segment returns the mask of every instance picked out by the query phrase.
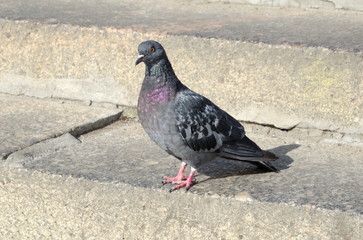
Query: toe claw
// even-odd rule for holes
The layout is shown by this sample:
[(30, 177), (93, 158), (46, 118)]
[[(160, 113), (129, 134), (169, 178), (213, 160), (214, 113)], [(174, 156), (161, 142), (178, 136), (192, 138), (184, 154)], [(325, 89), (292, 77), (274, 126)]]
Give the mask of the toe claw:
[(189, 191), (189, 190), (196, 182), (197, 181), (192, 181), (190, 185), (185, 187), (185, 192)]

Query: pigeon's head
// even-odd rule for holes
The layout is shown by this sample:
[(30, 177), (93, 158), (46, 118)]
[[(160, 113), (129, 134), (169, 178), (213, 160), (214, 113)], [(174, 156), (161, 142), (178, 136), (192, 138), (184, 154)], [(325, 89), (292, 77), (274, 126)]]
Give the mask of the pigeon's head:
[(141, 62), (143, 62), (147, 65), (151, 65), (156, 64), (161, 60), (165, 58), (166, 58), (166, 54), (161, 44), (157, 42), (152, 40), (141, 42), (138, 48), (138, 57), (136, 62), (135, 65), (137, 65)]

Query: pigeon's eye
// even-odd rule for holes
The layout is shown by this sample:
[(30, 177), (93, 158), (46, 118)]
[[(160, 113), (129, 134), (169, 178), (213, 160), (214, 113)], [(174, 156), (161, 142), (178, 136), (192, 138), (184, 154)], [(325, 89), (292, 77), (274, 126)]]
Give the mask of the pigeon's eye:
[(151, 49), (150, 47), (150, 52), (155, 52), (155, 48), (153, 46)]

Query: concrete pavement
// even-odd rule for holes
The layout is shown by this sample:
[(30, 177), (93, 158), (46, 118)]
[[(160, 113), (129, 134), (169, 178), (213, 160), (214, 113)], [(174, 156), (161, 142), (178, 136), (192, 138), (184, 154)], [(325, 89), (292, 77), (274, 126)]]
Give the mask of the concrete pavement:
[(86, 103), (79, 105), (70, 105), (61, 100), (46, 101), (42, 100), (34, 99), (22, 96), (16, 96), (0, 94), (0, 109), (2, 110), (0, 132), (1, 130), (0, 142), (1, 140), (0, 151), (0, 157), (3, 158), (14, 152), (51, 138), (54, 138), (66, 132), (69, 132), (76, 136), (107, 125), (111, 122), (115, 121), (121, 116), (122, 109), (93, 108), (91, 112)]
[[(200, 169), (197, 178), (199, 182), (187, 193), (180, 191), (168, 193), (169, 185), (161, 186), (161, 176), (176, 174), (180, 162), (162, 151), (148, 139), (135, 118), (133, 109), (128, 109), (121, 118), (118, 109), (87, 106), (82, 102), (64, 102), (20, 96), (1, 95), (2, 102), (7, 104), (7, 111), (0, 114), (1, 122), (15, 123), (13, 139), (22, 139), (21, 150), (10, 149), (1, 162), (0, 200), (2, 208), (0, 220), (0, 233), (4, 239), (21, 239), (27, 237), (45, 239), (53, 238), (60, 239), (157, 239), (162, 236), (170, 240), (182, 235), (184, 239), (203, 239), (206, 235), (213, 239), (275, 239), (290, 239), (296, 237), (300, 239), (357, 239), (361, 237), (363, 224), (362, 193), (356, 190), (363, 188), (362, 166), (363, 146), (344, 142), (336, 134), (296, 129), (288, 132), (253, 124), (245, 124), (248, 135), (263, 147), (276, 153), (281, 158), (273, 164), (280, 169), (280, 173), (269, 173), (263, 172), (248, 164), (219, 159)], [(85, 118), (90, 126), (104, 118), (108, 115), (119, 114), (101, 128), (90, 129), (84, 133), (71, 131), (84, 125)], [(50, 123), (39, 128), (31, 127), (24, 131), (16, 126), (34, 126), (48, 118)], [(24, 115), (24, 103), (31, 107), (32, 115)], [(45, 133), (53, 132), (56, 126), (69, 126), (56, 128), (59, 132), (48, 137)], [(5, 149), (12, 145), (5, 142)], [(33, 141), (34, 137), (40, 137), (37, 141)], [(17, 113), (12, 115), (7, 112)]]
[[(148, 1), (112, 0), (92, 1), (0, 0), (0, 207), (0, 239), (282, 239), (361, 239), (363, 231), (362, 184), (363, 134), (362, 61), (363, 17), (362, 12), (267, 8), (236, 4), (210, 3), (194, 1)], [(243, 122), (249, 136), (263, 147), (276, 153), (281, 158), (274, 163), (281, 173), (264, 173), (251, 165), (219, 159), (201, 169), (197, 176), (199, 183), (187, 193), (180, 191), (168, 194), (169, 185), (160, 185), (162, 175), (174, 175), (180, 166), (177, 161), (163, 152), (147, 138), (137, 121), (135, 107), (144, 69), (134, 66), (137, 45), (148, 38), (162, 42), (178, 75), (189, 87), (205, 95)]]
[(363, 64), (362, 55), (363, 13), (351, 11), (322, 11), (256, 7), (238, 4), (198, 3), (187, 1), (148, 1), (138, 2), (126, 0), (82, 1), (31, 1), (1, 1), (0, 18), (1, 59), (0, 64), (0, 92), (40, 97), (48, 97), (100, 102), (108, 102), (120, 105), (135, 106), (138, 92), (143, 75), (142, 67), (134, 67), (137, 46), (142, 40), (153, 39), (162, 42), (179, 78), (192, 88), (217, 102), (240, 120), (275, 126), (282, 129), (290, 129), (295, 127), (308, 128), (362, 135), (363, 128), (362, 95)]
[(320, 239), (324, 240), (339, 239), (360, 239), (362, 235), (362, 216), (349, 216), (340, 212), (324, 210), (309, 206), (293, 206), (289, 204), (272, 204), (255, 202), (251, 203), (228, 198), (203, 196), (195, 194), (173, 193), (121, 184), (106, 184), (83, 179), (70, 178), (20, 170), (11, 170), (0, 167), (0, 203), (2, 208), (0, 222), (0, 234), (3, 239), (131, 239), (229, 239), (233, 240), (246, 239)]

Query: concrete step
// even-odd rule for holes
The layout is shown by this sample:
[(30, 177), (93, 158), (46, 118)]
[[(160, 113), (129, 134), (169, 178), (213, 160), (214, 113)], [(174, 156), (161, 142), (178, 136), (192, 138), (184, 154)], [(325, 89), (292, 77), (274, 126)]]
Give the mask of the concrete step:
[[(363, 12), (285, 9), (192, 1), (151, 1), (109, 0), (92, 1), (0, 0), (0, 93), (0, 136), (0, 202), (2, 209), (0, 216), (0, 239), (40, 238), (45, 239), (213, 239), (362, 239), (362, 196), (363, 122), (363, 57)], [(148, 39), (158, 40), (163, 44), (179, 78), (190, 87), (208, 97), (244, 123), (249, 137), (281, 157), (274, 163), (281, 173), (264, 173), (249, 165), (219, 159), (199, 170), (197, 184), (187, 193), (180, 191), (168, 194), (169, 185), (160, 185), (161, 176), (176, 174), (178, 161), (164, 153), (148, 139), (136, 121), (134, 109), (144, 70), (140, 67), (134, 68), (138, 43)]]
[(118, 105), (135, 106), (139, 88), (143, 77), (143, 69), (133, 67), (137, 53), (136, 48), (140, 42), (147, 39), (155, 39), (163, 44), (179, 78), (193, 89), (207, 96), (240, 120), (275, 126), (281, 129), (312, 128), (346, 134), (357, 134), (360, 139), (363, 131), (362, 97), (363, 61), (362, 55), (363, 21), (363, 12), (266, 8), (235, 4), (215, 3), (211, 4), (186, 1), (149, 1), (137, 2), (129, 0), (77, 1), (32, 1), (19, 0), (15, 1), (0, 1), (0, 38), (1, 42), (0, 81), (0, 92), (41, 97), (49, 97), (113, 103)]
[(2, 208), (0, 223), (0, 236), (4, 239), (177, 239), (181, 237), (186, 240), (193, 239), (319, 239), (327, 240), (334, 239), (362, 239), (363, 220), (361, 216), (351, 216), (335, 211), (329, 211), (308, 206), (294, 206), (287, 204), (280, 204), (239, 201), (231, 198), (203, 196), (191, 193), (187, 194), (177, 192), (170, 194), (164, 191), (135, 187), (123, 184), (111, 184), (95, 182), (90, 180), (50, 175), (27, 171), (0, 167), (0, 201)]
[[(281, 158), (273, 163), (281, 173), (265, 173), (248, 164), (219, 159), (201, 168), (196, 177), (199, 182), (186, 193), (182, 190), (168, 194), (169, 185), (161, 185), (161, 176), (177, 174), (179, 161), (169, 156), (148, 139), (138, 122), (131, 118), (132, 112), (125, 111), (119, 122), (114, 118), (100, 128), (96, 126), (75, 134), (72, 129), (82, 129), (85, 121), (90, 126), (95, 126), (108, 115), (117, 114), (119, 110), (85, 106), (83, 102), (59, 102), (52, 100), (42, 100), (21, 96), (1, 95), (2, 103), (8, 107), (0, 113), (1, 122), (7, 125), (3, 141), (6, 154), (0, 164), (0, 202), (3, 210), (0, 219), (0, 239), (40, 238), (105, 239), (156, 239), (164, 238), (171, 239), (182, 236), (186, 239), (242, 239), (289, 239), (293, 238), (312, 239), (360, 239), (362, 235), (363, 220), (362, 195), (358, 189), (363, 189), (362, 165), (363, 149), (361, 145), (334, 143), (330, 140), (333, 134), (295, 129), (288, 132), (253, 124), (245, 124), (247, 134), (262, 147), (276, 153)], [(12, 143), (23, 142), (21, 150), (14, 150)], [(31, 109), (31, 114), (23, 115), (26, 109)], [(33, 127), (42, 122), (48, 123), (38, 127)], [(20, 126), (31, 126), (26, 130)]]
[[(272, 1), (256, 0), (205, 0), (208, 2), (222, 2), (226, 4), (231, 3), (250, 4), (259, 6), (260, 5), (266, 6), (285, 7), (299, 8), (308, 9), (335, 9), (346, 10), (359, 11), (363, 11), (363, 0), (332, 0), (328, 1), (324, 0), (297, 0), (293, 1), (277, 0)], [(192, 0), (196, 2), (200, 2), (202, 0)]]
[(6, 158), (12, 153), (46, 140), (57, 137), (65, 133), (69, 133), (76, 136), (101, 128), (113, 122), (118, 120), (122, 113), (122, 109), (93, 108), (89, 108), (86, 104), (77, 105), (64, 103), (64, 101), (44, 101), (23, 96), (16, 96), (0, 94), (0, 107), (2, 110), (0, 117), (1, 121), (0, 132), (1, 132), (0, 139), (0, 158)]

